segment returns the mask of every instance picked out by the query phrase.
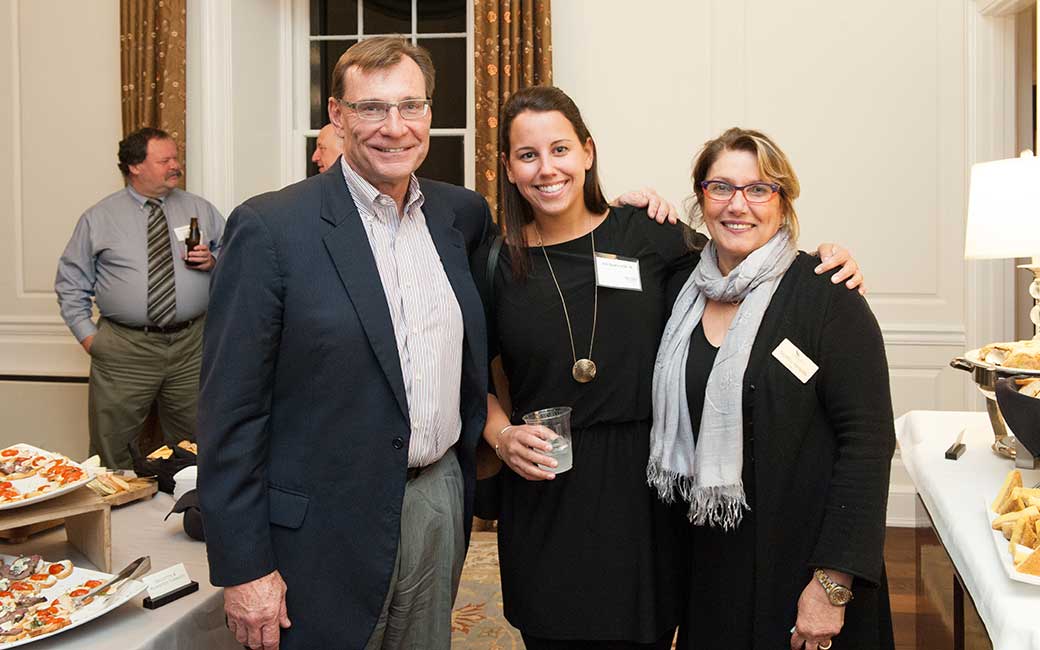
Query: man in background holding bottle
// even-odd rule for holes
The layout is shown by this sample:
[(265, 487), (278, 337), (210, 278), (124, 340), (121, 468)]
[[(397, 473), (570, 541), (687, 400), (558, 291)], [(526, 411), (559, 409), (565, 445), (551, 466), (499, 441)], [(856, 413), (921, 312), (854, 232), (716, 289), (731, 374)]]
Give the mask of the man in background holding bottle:
[[(118, 164), (127, 186), (100, 201), (81, 216), (58, 265), (55, 287), (63, 319), (91, 358), (88, 410), (91, 454), (100, 454), (103, 465), (112, 468), (130, 468), (132, 463), (127, 445), (135, 442), (153, 403), (157, 402), (161, 428), (167, 444), (194, 437), (197, 408), (203, 322), (208, 300), (209, 281), (224, 228), (224, 218), (210, 202), (177, 187), (183, 175), (175, 142), (162, 130), (144, 127), (119, 142)], [(194, 217), (199, 221), (200, 243), (187, 251), (185, 247)], [(92, 319), (92, 298), (101, 314), (96, 325)]]

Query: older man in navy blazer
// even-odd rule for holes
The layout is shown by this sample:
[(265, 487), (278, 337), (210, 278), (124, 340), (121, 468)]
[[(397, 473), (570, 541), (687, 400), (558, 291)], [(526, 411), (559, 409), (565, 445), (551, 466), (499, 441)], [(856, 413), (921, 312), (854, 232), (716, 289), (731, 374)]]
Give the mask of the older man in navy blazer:
[(496, 232), (485, 200), (469, 190), (414, 177), (428, 150), (434, 73), (428, 53), (399, 39), (375, 38), (353, 46), (337, 63), (328, 113), (347, 138), (346, 155), (323, 174), (243, 203), (228, 219), (221, 265), (214, 276), (205, 331), (199, 423), (199, 488), (213, 584), (224, 586), (228, 625), (241, 643), (254, 648), (449, 648), (450, 612), (465, 554), (475, 482), (475, 448), (486, 417), (486, 340), (481, 303), (469, 271), (468, 253)]

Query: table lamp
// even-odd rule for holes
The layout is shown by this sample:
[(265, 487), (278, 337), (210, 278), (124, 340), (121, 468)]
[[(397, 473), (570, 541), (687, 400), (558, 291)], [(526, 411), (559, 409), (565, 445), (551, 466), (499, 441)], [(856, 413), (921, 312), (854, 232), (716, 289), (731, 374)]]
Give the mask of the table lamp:
[(1040, 340), (1040, 159), (1027, 150), (1020, 157), (976, 164), (972, 166), (965, 246), (965, 259), (985, 259), (1031, 257), (1033, 263), (1018, 266), (1031, 270), (1035, 276), (1028, 292), (1035, 302), (1029, 314), (1034, 326), (1034, 340)]
[[(976, 164), (972, 166), (965, 246), (965, 259), (988, 259), (1030, 257), (1033, 263), (1019, 266), (1033, 272), (1034, 278), (1028, 290), (1035, 302), (1030, 312), (1030, 318), (1034, 325), (1034, 340), (1040, 340), (1040, 160), (1029, 151), (1024, 151), (1020, 157)], [(996, 453), (1015, 459), (1016, 466), (1030, 468), (1035, 467), (1040, 460), (1034, 457), (1014, 435), (1005, 435), (1006, 427), (994, 395), (980, 383), (980, 388), (987, 397), (986, 405), (996, 438), (993, 448)]]

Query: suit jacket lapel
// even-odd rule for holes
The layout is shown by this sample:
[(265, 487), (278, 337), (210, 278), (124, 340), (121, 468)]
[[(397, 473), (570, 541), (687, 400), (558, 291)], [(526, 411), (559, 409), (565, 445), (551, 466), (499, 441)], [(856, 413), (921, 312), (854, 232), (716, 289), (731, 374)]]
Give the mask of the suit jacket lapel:
[(322, 174), (323, 192), (321, 217), (333, 227), (324, 237), (323, 241), (362, 324), (374, 352), (390, 384), (399, 406), (406, 419), (410, 416), (393, 324), (375, 260), (364, 225), (347, 187), (338, 163)]
[(447, 206), (435, 201), (426, 201), (422, 207), (430, 234), (441, 260), (444, 270), (458, 302), (462, 314), (469, 361), (473, 364), (479, 357), (477, 349), (477, 338), (473, 335), (475, 327), (479, 326), (483, 313), (474, 299), (478, 299), (475, 292), (463, 235), (453, 226), (455, 217), (451, 209)]

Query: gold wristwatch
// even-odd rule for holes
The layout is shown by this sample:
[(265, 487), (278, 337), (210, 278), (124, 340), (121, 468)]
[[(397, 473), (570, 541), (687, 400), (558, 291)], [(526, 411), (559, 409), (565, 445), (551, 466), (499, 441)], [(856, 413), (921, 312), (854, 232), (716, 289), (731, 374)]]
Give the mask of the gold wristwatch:
[(831, 604), (835, 606), (846, 606), (853, 598), (852, 592), (849, 588), (834, 582), (824, 570), (817, 568), (814, 573), (814, 576), (826, 592)]

